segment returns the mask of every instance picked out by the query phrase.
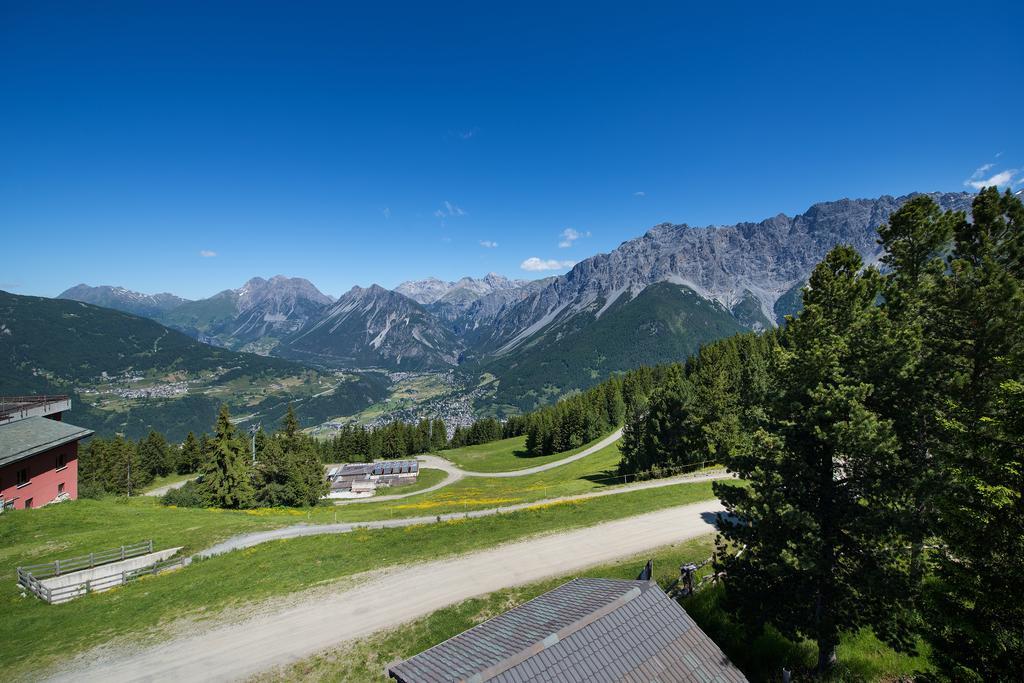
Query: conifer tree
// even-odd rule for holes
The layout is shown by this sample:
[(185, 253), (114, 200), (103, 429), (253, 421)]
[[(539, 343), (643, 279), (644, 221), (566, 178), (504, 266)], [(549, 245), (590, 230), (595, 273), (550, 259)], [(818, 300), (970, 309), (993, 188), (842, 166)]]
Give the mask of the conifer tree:
[(715, 490), (729, 514), (720, 518), (716, 566), (727, 573), (726, 605), (751, 625), (771, 624), (789, 638), (811, 638), (818, 646), (818, 670), (824, 672), (834, 665), (840, 634), (871, 624), (891, 644), (906, 645), (910, 638), (905, 621), (908, 578), (902, 540), (893, 521), (904, 511), (890, 484), (900, 461), (891, 423), (866, 406), (873, 387), (851, 370), (860, 366), (863, 343), (886, 324), (876, 302), (881, 286), (878, 272), (870, 268), (862, 273), (862, 260), (852, 247), (836, 247), (813, 272), (801, 315), (785, 327), (779, 381), (781, 394), (771, 407), (767, 428), (758, 432), (748, 453), (735, 456), (733, 466), (751, 485), (746, 488), (716, 483)]
[(178, 460), (177, 472), (180, 474), (187, 474), (197, 472), (201, 467), (203, 460), (203, 456), (200, 442), (196, 438), (194, 434), (190, 431), (182, 445), (180, 454)]
[(1024, 370), (1024, 207), (1018, 197), (989, 188), (981, 191), (972, 204), (972, 222), (956, 223), (954, 250), (945, 276), (931, 301), (943, 323), (934, 327), (932, 342), (938, 349), (944, 394), (941, 409), (942, 438), (936, 443), (937, 458), (946, 477), (936, 492), (937, 530), (941, 542), (934, 558), (936, 580), (926, 595), (926, 622), (935, 660), (949, 677), (960, 680), (1024, 680), (1024, 547), (1024, 433), (1022, 429)]
[(141, 467), (152, 477), (166, 476), (176, 469), (174, 464), (170, 447), (163, 435), (155, 431), (151, 430), (145, 439), (140, 440), (137, 446)]
[(430, 451), (437, 451), (444, 450), (447, 445), (448, 438), (446, 425), (441, 418), (435, 418), (431, 424)]
[(230, 421), (230, 414), (227, 407), (222, 405), (219, 412), (211, 445), (212, 449), (211, 457), (204, 466), (199, 487), (199, 494), (212, 506), (233, 509), (242, 509), (252, 507), (255, 501), (249, 454), (245, 444)]

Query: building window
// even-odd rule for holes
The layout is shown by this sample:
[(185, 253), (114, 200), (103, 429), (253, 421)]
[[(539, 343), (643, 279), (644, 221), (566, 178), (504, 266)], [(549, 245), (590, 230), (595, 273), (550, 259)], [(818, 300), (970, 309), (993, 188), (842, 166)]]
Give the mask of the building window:
[(58, 494), (60, 494), (64, 493), (65, 488), (65, 484), (62, 482), (58, 484)]
[(21, 486), (25, 485), (29, 483), (28, 471), (26, 467), (21, 469), (16, 472), (16, 485)]
[(56, 468), (59, 470), (66, 467), (66, 454), (60, 452), (57, 456)]
[(9, 501), (3, 501), (3, 509), (6, 510), (14, 510), (15, 508), (15, 503), (14, 499)]
[(25, 502), (25, 509), (31, 509), (33, 506), (33, 498), (27, 498)]

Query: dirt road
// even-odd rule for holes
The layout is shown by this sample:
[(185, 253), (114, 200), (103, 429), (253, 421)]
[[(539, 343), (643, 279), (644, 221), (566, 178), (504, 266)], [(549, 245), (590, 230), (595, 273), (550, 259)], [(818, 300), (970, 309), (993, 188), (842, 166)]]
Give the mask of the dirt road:
[(578, 571), (585, 568), (711, 532), (715, 513), (722, 509), (719, 502), (711, 500), (611, 522), (577, 530), (537, 537), (487, 550), (428, 563), (396, 568), (358, 587), (314, 600), (300, 598), (294, 606), (245, 621), (223, 626), (138, 651), (123, 650), (100, 657), (85, 655), (52, 680), (97, 681), (134, 681), (237, 680), (269, 668), (302, 659), (320, 650), (419, 618), (448, 605), (500, 589)]

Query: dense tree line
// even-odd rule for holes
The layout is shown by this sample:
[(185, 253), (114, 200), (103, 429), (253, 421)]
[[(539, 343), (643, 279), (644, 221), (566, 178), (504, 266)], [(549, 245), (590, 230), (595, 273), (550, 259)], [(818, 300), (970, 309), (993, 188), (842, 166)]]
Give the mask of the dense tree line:
[(749, 444), (749, 436), (764, 420), (763, 408), (778, 342), (774, 333), (759, 335), (751, 333), (731, 337), (706, 345), (684, 363), (673, 364), (662, 368), (655, 386), (630, 404), (626, 418), (621, 446), (623, 457), (619, 466), (622, 473), (645, 473), (654, 476), (672, 472), (683, 466), (705, 461), (724, 463)]
[(790, 638), (808, 638), (817, 644), (819, 674), (834, 665), (840, 635), (867, 627), (897, 650), (912, 650), (923, 635), (941, 676), (954, 680), (1024, 680), (1024, 603), (1014, 597), (1024, 593), (1024, 206), (1018, 197), (989, 188), (975, 198), (970, 221), (960, 212), (942, 212), (928, 196), (911, 199), (879, 230), (883, 269), (865, 265), (854, 248), (839, 245), (816, 267), (803, 294), (804, 310), (776, 332), (712, 343), (684, 365), (672, 368), (627, 418), (623, 468), (635, 472), (705, 458), (723, 460), (750, 485), (716, 483), (715, 488), (729, 514), (720, 518), (715, 567), (725, 573), (725, 607), (755, 632), (769, 624)]
[(358, 425), (346, 425), (337, 430), (331, 438), (318, 442), (317, 448), (322, 461), (339, 463), (372, 460), (386, 458), (402, 458), (444, 449), (450, 447), (446, 425), (442, 419), (428, 420), (424, 419), (415, 424), (397, 421), (375, 428)]
[(147, 486), (156, 478), (174, 473), (185, 474), (198, 472), (208, 448), (190, 432), (182, 445), (170, 444), (160, 432), (151, 431), (148, 436), (136, 442), (118, 436), (111, 438), (91, 437), (79, 450), (79, 493), (81, 497), (100, 497), (107, 494), (120, 495), (135, 494)]

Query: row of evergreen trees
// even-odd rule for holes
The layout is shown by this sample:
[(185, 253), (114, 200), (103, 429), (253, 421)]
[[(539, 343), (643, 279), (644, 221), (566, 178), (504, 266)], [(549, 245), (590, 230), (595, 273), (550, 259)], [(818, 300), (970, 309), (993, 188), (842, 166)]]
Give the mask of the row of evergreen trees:
[(457, 426), (449, 439), (445, 422), (439, 418), (433, 420), (423, 419), (415, 424), (397, 421), (378, 427), (371, 428), (360, 425), (346, 425), (337, 430), (331, 438), (317, 443), (322, 462), (347, 462), (410, 457), (419, 454), (485, 443), (518, 435), (509, 431), (505, 425), (493, 418), (484, 418), (476, 421), (468, 427)]
[(151, 431), (147, 437), (136, 442), (118, 436), (111, 438), (93, 437), (83, 445), (79, 453), (79, 496), (89, 498), (94, 498), (109, 494), (116, 495), (129, 495), (137, 493), (156, 478), (174, 473), (185, 474), (197, 472), (213, 447), (205, 434), (201, 442), (191, 433), (181, 446), (169, 443), (160, 432)]
[(725, 607), (755, 631), (769, 624), (788, 637), (810, 639), (817, 644), (819, 673), (834, 665), (840, 634), (868, 628), (898, 650), (913, 650), (920, 636), (926, 637), (941, 673), (954, 680), (1024, 680), (1024, 455), (1024, 207), (1018, 197), (987, 188), (973, 202), (971, 223), (961, 212), (943, 212), (926, 195), (908, 201), (880, 231), (884, 271), (866, 266), (853, 247), (837, 246), (814, 271), (804, 294), (803, 311), (776, 333), (743, 336), (711, 344), (684, 365), (670, 368), (646, 400), (627, 412), (623, 469), (641, 471), (704, 459), (724, 461), (750, 485), (718, 483), (714, 487), (729, 514), (720, 518), (715, 567), (726, 574)]
[(506, 435), (526, 434), (526, 448), (533, 455), (546, 455), (571, 450), (596, 439), (623, 423), (627, 415), (637, 411), (637, 407), (646, 403), (648, 396), (663, 380), (670, 367), (642, 367), (614, 377), (581, 393), (573, 394), (552, 405), (538, 409), (526, 415), (510, 418), (506, 424)]

